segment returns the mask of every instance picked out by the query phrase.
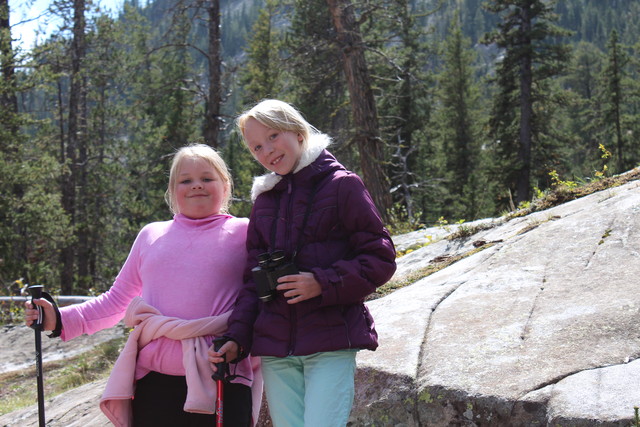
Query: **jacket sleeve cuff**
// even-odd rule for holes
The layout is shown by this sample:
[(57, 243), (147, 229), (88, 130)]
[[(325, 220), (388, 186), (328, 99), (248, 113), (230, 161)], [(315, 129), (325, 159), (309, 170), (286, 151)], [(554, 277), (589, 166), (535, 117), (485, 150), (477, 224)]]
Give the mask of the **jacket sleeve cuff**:
[(51, 333), (47, 335), (49, 338), (53, 338), (60, 337), (60, 336), (62, 332), (62, 324), (60, 311), (56, 303), (53, 306), (55, 312), (56, 318), (56, 324), (55, 328)]
[(82, 335), (82, 322), (81, 317), (75, 309), (73, 305), (71, 306), (64, 307), (60, 310), (61, 318), (61, 323), (64, 327), (62, 328), (60, 338), (65, 342), (78, 336)]
[(325, 269), (313, 268), (312, 272), (322, 287), (322, 306), (326, 306), (339, 304), (338, 290), (342, 285), (342, 279), (334, 269)]

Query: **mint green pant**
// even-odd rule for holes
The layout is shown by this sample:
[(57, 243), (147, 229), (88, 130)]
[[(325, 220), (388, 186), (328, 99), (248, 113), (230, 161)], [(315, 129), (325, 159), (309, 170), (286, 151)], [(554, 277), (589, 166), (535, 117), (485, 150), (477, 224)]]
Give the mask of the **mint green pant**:
[(271, 418), (275, 427), (319, 427), (346, 426), (354, 398), (354, 383), (356, 350), (342, 350), (338, 351), (316, 353), (308, 356), (261, 357), (265, 391)]

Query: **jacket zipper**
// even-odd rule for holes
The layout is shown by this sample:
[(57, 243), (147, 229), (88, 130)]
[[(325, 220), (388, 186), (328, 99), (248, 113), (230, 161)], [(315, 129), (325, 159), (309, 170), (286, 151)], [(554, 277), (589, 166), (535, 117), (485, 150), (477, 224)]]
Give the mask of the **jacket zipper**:
[(349, 332), (349, 325), (346, 319), (345, 314), (345, 308), (344, 305), (341, 309), (341, 314), (345, 327), (345, 331), (348, 344), (348, 348), (352, 348)]
[(289, 306), (290, 316), (290, 329), (289, 346), (288, 355), (290, 356), (294, 354), (295, 346), (295, 331), (297, 323), (296, 316), (296, 310), (294, 305)]
[[(292, 229), (293, 225), (291, 220), (292, 202), (293, 198), (292, 197), (293, 190), (292, 188), (291, 177), (288, 181), (288, 185), (287, 190), (288, 197), (284, 220), (285, 230), (285, 245), (290, 244), (291, 240)], [(285, 249), (291, 249), (289, 248), (282, 248)]]
[[(289, 244), (290, 254), (291, 252), (291, 242), (292, 230), (294, 226), (292, 212), (293, 195), (292, 177), (289, 177), (288, 186), (287, 190), (288, 194), (287, 206), (285, 220), (285, 244)], [(295, 348), (295, 332), (297, 324), (296, 317), (296, 311), (294, 305), (289, 306), (290, 323), (288, 355), (293, 355)], [(290, 262), (294, 262), (293, 258)]]

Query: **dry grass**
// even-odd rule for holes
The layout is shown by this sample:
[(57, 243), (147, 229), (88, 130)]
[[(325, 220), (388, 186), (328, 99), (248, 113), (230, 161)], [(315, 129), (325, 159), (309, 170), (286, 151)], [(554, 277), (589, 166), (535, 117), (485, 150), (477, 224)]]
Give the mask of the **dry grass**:
[(372, 294), (367, 297), (367, 301), (373, 300), (387, 295), (398, 289), (412, 284), (441, 270), (458, 261), (494, 245), (498, 242), (483, 242), (483, 244), (463, 254), (456, 256), (443, 256), (434, 258), (427, 267), (416, 270), (405, 276), (394, 278), (379, 288)]
[(617, 187), (632, 181), (640, 179), (640, 168), (636, 168), (626, 173), (618, 176), (608, 177), (592, 181), (586, 185), (573, 187), (562, 185), (556, 187), (542, 198), (531, 203), (530, 207), (512, 212), (506, 216), (510, 218), (525, 216), (531, 213), (548, 209), (579, 198), (604, 190)]

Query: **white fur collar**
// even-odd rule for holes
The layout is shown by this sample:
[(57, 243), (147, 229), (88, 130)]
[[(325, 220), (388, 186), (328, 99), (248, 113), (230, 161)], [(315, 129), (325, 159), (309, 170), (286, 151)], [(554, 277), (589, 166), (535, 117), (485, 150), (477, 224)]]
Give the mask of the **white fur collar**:
[[(296, 173), (316, 160), (322, 151), (332, 142), (328, 135), (320, 133), (310, 135), (307, 148), (302, 154), (299, 162), (293, 173)], [(251, 193), (252, 202), (255, 202), (256, 198), (262, 193), (271, 190), (283, 177), (272, 172), (271, 172), (264, 175), (260, 176), (254, 178)]]

